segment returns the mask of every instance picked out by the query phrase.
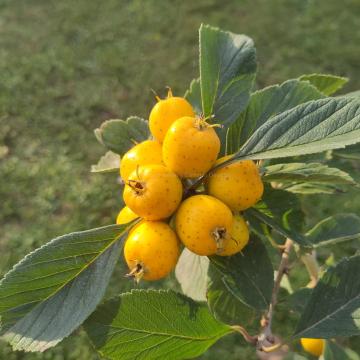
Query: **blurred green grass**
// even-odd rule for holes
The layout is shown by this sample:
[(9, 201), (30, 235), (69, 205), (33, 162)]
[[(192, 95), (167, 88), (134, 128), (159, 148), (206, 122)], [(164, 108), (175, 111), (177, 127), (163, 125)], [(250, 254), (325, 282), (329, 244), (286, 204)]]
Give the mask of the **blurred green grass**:
[[(176, 94), (184, 93), (191, 79), (198, 76), (198, 50), (197, 29), (202, 22), (251, 36), (255, 41), (258, 50), (259, 70), (257, 85), (262, 87), (307, 73), (320, 72), (348, 76), (351, 80), (344, 90), (349, 92), (360, 88), (359, 48), (360, 38), (360, 4), (358, 0), (256, 0), (140, 1), (111, 0), (87, 1), (3, 0), (0, 4), (0, 218), (0, 275), (4, 274), (11, 266), (28, 252), (54, 237), (68, 232), (96, 227), (113, 222), (119, 207), (121, 194), (114, 175), (90, 175), (89, 168), (105, 152), (93, 135), (93, 129), (99, 126), (103, 120), (138, 115), (146, 117), (154, 101), (150, 88), (164, 94), (166, 85), (171, 86)], [(11, 354), (8, 346), (0, 343), (0, 359), (82, 359), (95, 359), (83, 334), (79, 332), (55, 349), (44, 354), (31, 355), (19, 353)], [(252, 351), (245, 350), (229, 338), (213, 348), (204, 358), (216, 358), (220, 357), (250, 359)], [(315, 212), (308, 208), (314, 221), (332, 212), (334, 203), (328, 196), (314, 198)], [(335, 201), (337, 205), (345, 203), (346, 210), (358, 211), (353, 192)], [(119, 282), (122, 273), (118, 271), (113, 283)]]

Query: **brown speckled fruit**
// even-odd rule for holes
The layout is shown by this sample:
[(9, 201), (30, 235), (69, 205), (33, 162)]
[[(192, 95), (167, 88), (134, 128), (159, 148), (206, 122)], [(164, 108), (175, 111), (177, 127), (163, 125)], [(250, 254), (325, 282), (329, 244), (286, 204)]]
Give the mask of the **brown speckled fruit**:
[(224, 242), (229, 239), (232, 228), (233, 220), (233, 216), (230, 209), (223, 203), (219, 200), (211, 196), (205, 195), (195, 195), (185, 200), (180, 206), (177, 212), (175, 222), (176, 231), (179, 238), (187, 248), (196, 254), (210, 256), (223, 251), (224, 247)]
[[(245, 160), (243, 161), (237, 161), (218, 169), (207, 179), (206, 186), (207, 192), (211, 195), (219, 199), (229, 206), (232, 211), (242, 211), (256, 204), (261, 199), (264, 189), (258, 168), (254, 162), (250, 160)], [(232, 156), (228, 156), (221, 158), (216, 162), (215, 166), (229, 159)]]
[(167, 276), (174, 268), (177, 262), (180, 253), (178, 240), (176, 235), (169, 225), (163, 222), (154, 222), (144, 221), (132, 231), (126, 241), (124, 249), (124, 256), (130, 270), (130, 275), (134, 277), (138, 282), (140, 279), (149, 280), (158, 280)]

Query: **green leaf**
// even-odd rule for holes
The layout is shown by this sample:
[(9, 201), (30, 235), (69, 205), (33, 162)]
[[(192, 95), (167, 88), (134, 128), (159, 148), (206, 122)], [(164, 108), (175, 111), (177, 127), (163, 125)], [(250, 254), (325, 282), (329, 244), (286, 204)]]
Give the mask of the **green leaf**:
[(279, 182), (283, 183), (292, 182), (312, 182), (338, 184), (355, 184), (354, 180), (348, 173), (336, 168), (331, 168), (326, 165), (319, 163), (286, 163), (284, 164), (279, 164), (266, 166), (262, 169), (264, 170), (263, 181), (272, 182)]
[(274, 274), (272, 265), (265, 247), (259, 238), (252, 236), (248, 244), (242, 252), (229, 257), (214, 256), (210, 258), (211, 263), (222, 275), (222, 280), (227, 287), (232, 293), (236, 297), (245, 304), (255, 309), (262, 310), (266, 309), (269, 305), (273, 286)]
[(209, 270), (209, 279), (207, 297), (208, 304), (212, 312), (217, 319), (228, 324), (235, 325), (240, 325), (244, 327), (249, 331), (253, 330), (257, 332), (259, 321), (258, 321), (259, 313), (252, 308), (244, 304), (238, 297), (234, 295), (232, 291), (223, 280), (226, 278), (222, 273), (217, 270), (215, 266), (211, 264)]
[(313, 290), (309, 301), (299, 321), (294, 337), (322, 338), (326, 339), (338, 336), (342, 336), (347, 337), (360, 334), (360, 255), (344, 259), (334, 267), (329, 268), (319, 281), (317, 285)]
[(299, 79), (303, 81), (308, 81), (327, 97), (331, 95), (343, 87), (350, 79), (333, 75), (325, 74), (309, 74), (307, 75), (302, 75)]
[(193, 79), (190, 84), (190, 87), (186, 92), (184, 96), (191, 104), (198, 115), (202, 114), (202, 106), (201, 93), (200, 82), (200, 78), (196, 79)]
[(310, 246), (301, 234), (303, 232), (304, 216), (299, 199), (296, 195), (290, 194), (282, 190), (272, 188), (268, 184), (265, 188), (262, 200), (256, 205), (256, 209), (248, 209), (245, 214), (255, 217), (270, 227), (282, 236), (291, 238), (299, 244), (303, 246)]
[(333, 156), (342, 158), (348, 160), (360, 161), (360, 144), (356, 144), (346, 147), (345, 149), (341, 149), (333, 151), (332, 154)]
[(313, 244), (314, 248), (319, 247), (356, 239), (360, 239), (360, 217), (354, 214), (338, 214), (329, 217), (323, 220), (312, 228), (306, 235), (306, 239)]
[(254, 217), (263, 223), (271, 228), (279, 234), (286, 238), (290, 238), (301, 246), (310, 248), (311, 246), (303, 236), (291, 230), (286, 229), (277, 219), (272, 217), (261, 211), (255, 208), (251, 208), (246, 211), (246, 218), (250, 219), (250, 225), (251, 223), (251, 218)]
[(342, 95), (344, 97), (352, 97), (359, 98), (360, 96), (360, 90), (356, 90), (358, 91), (355, 91)]
[(312, 291), (312, 289), (308, 288), (301, 288), (293, 293), (287, 297), (285, 301), (288, 302), (290, 309), (300, 314), (304, 311), (306, 305), (310, 298)]
[(360, 141), (360, 99), (348, 98), (326, 98), (299, 105), (292, 109), (275, 116), (270, 119), (259, 128), (255, 132), (239, 151), (228, 162), (238, 159), (263, 159), (289, 157), (321, 152), (327, 150), (339, 148), (356, 143)]
[(98, 308), (94, 314), (85, 322), (85, 329), (98, 352), (103, 356), (109, 359), (120, 360), (144, 359), (148, 360), (157, 359), (172, 360), (193, 358), (200, 355), (219, 339), (233, 331), (230, 327), (217, 321), (210, 313), (206, 304), (198, 303), (183, 295), (178, 294), (172, 291), (134, 290), (130, 293), (125, 293), (116, 298), (106, 302)]
[(310, 195), (313, 194), (327, 194), (344, 193), (345, 191), (337, 185), (324, 183), (320, 182), (307, 182), (301, 183), (282, 184), (278, 186), (279, 189), (296, 194)]
[(338, 345), (333, 341), (326, 341), (325, 348), (323, 356), (324, 360), (360, 360), (360, 357), (355, 352), (350, 349), (341, 347)]
[(199, 32), (200, 44), (200, 81), (202, 100), (202, 108), (205, 116), (215, 115), (215, 123), (221, 123), (226, 127), (236, 120), (248, 103), (256, 71), (256, 53), (253, 42), (251, 39), (244, 35), (238, 35), (228, 32), (206, 25), (201, 25)]
[(177, 279), (181, 286), (182, 291), (185, 295), (190, 297), (195, 300), (200, 301), (206, 301), (207, 275), (208, 270), (209, 266), (209, 259), (205, 256), (200, 256), (193, 253), (186, 248), (184, 248), (176, 266), (175, 273)]
[(294, 353), (288, 353), (284, 358), (283, 360), (308, 360), (307, 358), (301, 355)]
[(147, 121), (135, 116), (131, 116), (126, 121), (122, 120), (108, 120), (102, 123), (100, 127), (94, 131), (95, 133), (97, 140), (110, 150), (122, 156), (124, 154), (137, 142), (143, 141), (149, 138), (150, 134), (148, 123)]
[(3, 279), (0, 284), (0, 303), (1, 331), (4, 338), (12, 345), (14, 350), (35, 351), (43, 351), (54, 346), (71, 333), (93, 312), (103, 296), (113, 270), (118, 259), (121, 243), (120, 239), (127, 230), (128, 225), (113, 225), (105, 227), (65, 235), (55, 239), (27, 256), (14, 267)]
[(105, 155), (102, 156), (96, 165), (92, 165), (91, 168), (91, 172), (96, 173), (119, 172), (120, 163), (120, 159), (119, 155), (111, 151), (107, 151)]
[(258, 128), (273, 116), (295, 107), (296, 106), (311, 100), (315, 100), (324, 97), (315, 87), (308, 83), (297, 80), (289, 80), (281, 84), (268, 87), (253, 93), (248, 106), (244, 112), (240, 116), (230, 127), (227, 136), (227, 154), (236, 153), (239, 149), (254, 132)]

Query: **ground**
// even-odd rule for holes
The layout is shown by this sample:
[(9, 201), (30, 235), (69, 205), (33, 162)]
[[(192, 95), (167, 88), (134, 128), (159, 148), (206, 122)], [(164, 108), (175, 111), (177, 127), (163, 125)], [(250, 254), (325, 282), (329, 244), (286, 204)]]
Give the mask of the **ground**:
[[(95, 1), (3, 0), (0, 5), (0, 214), (0, 275), (4, 274), (11, 266), (28, 252), (58, 235), (113, 223), (120, 204), (120, 193), (116, 177), (112, 175), (91, 175), (89, 169), (105, 151), (96, 141), (92, 131), (107, 118), (123, 118), (136, 114), (146, 118), (154, 101), (151, 88), (164, 95), (166, 85), (171, 86), (175, 94), (183, 94), (191, 79), (198, 76), (198, 49), (197, 30), (202, 21), (238, 33), (245, 33), (253, 38), (258, 49), (259, 73), (256, 86), (262, 87), (307, 73), (320, 72), (348, 76), (351, 80), (343, 91), (349, 92), (360, 88), (359, 48), (360, 30), (358, 24), (360, 5), (359, 0), (291, 0), (256, 0), (140, 1), (111, 0)], [(80, 332), (56, 348), (42, 355), (11, 354), (8, 346), (0, 343), (0, 359), (26, 359), (79, 360), (96, 359), (84, 335)], [(245, 350), (238, 345), (238, 337), (224, 340), (203, 358), (210, 359), (239, 357), (251, 359), (252, 350)], [(311, 203), (317, 204), (312, 222), (332, 212), (333, 204), (323, 195)], [(336, 204), (343, 204), (345, 210), (357, 211), (353, 192), (336, 200)], [(112, 289), (120, 282), (122, 273), (119, 269)]]

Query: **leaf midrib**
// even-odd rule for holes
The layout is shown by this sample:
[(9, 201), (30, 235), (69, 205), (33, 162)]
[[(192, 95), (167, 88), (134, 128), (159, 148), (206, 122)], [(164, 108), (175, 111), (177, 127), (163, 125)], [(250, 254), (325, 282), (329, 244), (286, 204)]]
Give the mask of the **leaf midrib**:
[(232, 332), (233, 331), (229, 328), (224, 328), (224, 330), (218, 332), (218, 333), (208, 337), (202, 337), (190, 336), (178, 334), (174, 334), (163, 332), (154, 331), (138, 329), (134, 328), (130, 328), (123, 326), (122, 327), (111, 325), (105, 325), (101, 323), (98, 322), (99, 325), (104, 326), (118, 330), (118, 332), (110, 334), (112, 335), (112, 336), (124, 330), (132, 332), (147, 334), (155, 336), (163, 336), (182, 339), (190, 340), (203, 341), (207, 341), (218, 337), (224, 334)]
[(319, 320), (310, 326), (300, 332), (299, 332), (293, 337), (298, 337), (305, 332), (306, 332), (312, 329), (318, 325), (322, 323), (338, 313), (348, 306), (353, 302), (360, 299), (360, 293), (353, 298), (338, 308), (334, 311), (328, 314), (323, 318)]
[[(83, 267), (75, 274), (66, 281), (58, 288), (53, 292), (46, 297), (43, 298), (36, 301), (36, 306), (40, 304), (45, 302), (58, 293), (65, 287), (81, 274), (81, 273), (87, 269), (105, 252), (125, 234), (128, 230), (130, 226), (127, 226), (119, 235), (115, 236), (113, 240), (109, 242), (109, 244), (100, 251), (99, 252), (97, 256), (96, 256), (88, 263)], [(33, 308), (30, 311), (23, 315), (23, 317), (27, 316), (32, 310)], [(4, 311), (8, 311), (13, 307), (7, 307), (9, 308)], [(15, 308), (20, 306), (23, 304), (19, 304)], [(56, 286), (57, 284), (53, 285)]]

